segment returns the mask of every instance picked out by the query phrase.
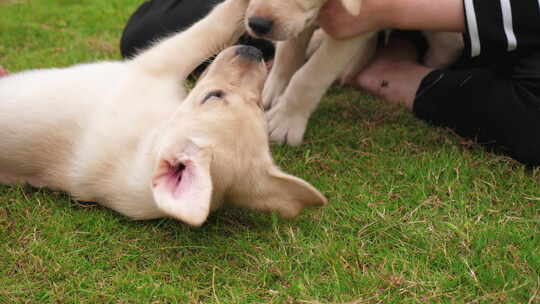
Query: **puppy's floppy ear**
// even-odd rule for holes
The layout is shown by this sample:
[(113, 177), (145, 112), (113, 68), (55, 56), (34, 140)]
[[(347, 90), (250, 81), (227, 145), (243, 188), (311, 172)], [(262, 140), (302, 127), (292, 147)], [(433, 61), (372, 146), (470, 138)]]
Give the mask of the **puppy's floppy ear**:
[(282, 216), (286, 218), (290, 218), (299, 214), (302, 209), (309, 207), (322, 206), (327, 203), (327, 199), (315, 188), (304, 180), (285, 173), (273, 165), (258, 182), (257, 188), (249, 199), (252, 203), (245, 202), (249, 204), (254, 204), (251, 207), (268, 211), (277, 211)]
[(157, 165), (152, 174), (152, 190), (154, 199), (157, 206), (160, 210), (169, 216), (193, 226), (200, 226), (207, 218), (210, 212), (213, 186), (210, 171), (210, 167), (212, 156), (211, 151), (200, 148), (190, 141), (186, 141), (161, 152)]
[(362, 0), (341, 0), (344, 7), (350, 14), (354, 16), (358, 16), (360, 13), (361, 8), (362, 4)]

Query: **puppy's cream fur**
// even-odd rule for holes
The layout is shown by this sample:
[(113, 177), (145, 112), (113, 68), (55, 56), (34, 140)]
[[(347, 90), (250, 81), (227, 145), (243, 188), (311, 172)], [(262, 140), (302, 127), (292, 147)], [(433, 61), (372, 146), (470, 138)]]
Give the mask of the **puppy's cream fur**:
[[(370, 33), (347, 40), (335, 40), (323, 33), (323, 37), (315, 40), (321, 43), (313, 43), (312, 35), (316, 27), (315, 21), (320, 9), (327, 0), (251, 0), (246, 15), (246, 28), (251, 35), (258, 36), (249, 26), (250, 17), (261, 18), (272, 21), (272, 30), (261, 38), (278, 41), (275, 62), (263, 91), (263, 104), (268, 110), (267, 115), (269, 126), (270, 138), (274, 141), (296, 146), (301, 144), (309, 117), (317, 107), (323, 95), (341, 73), (353, 75), (359, 72), (371, 59), (376, 49), (376, 33)], [(463, 42), (457, 33), (433, 33), (425, 33), (430, 47), (425, 59), (427, 65), (437, 69), (453, 62), (460, 54)], [(353, 15), (359, 15), (363, 0), (341, 0), (344, 7)], [(305, 64), (306, 50), (312, 55)], [(309, 47), (311, 40), (311, 46), (317, 44), (318, 48)]]
[(80, 200), (97, 202), (134, 219), (149, 219), (161, 217), (172, 217), (191, 225), (201, 225), (211, 211), (226, 203), (264, 211), (276, 211), (286, 217), (296, 216), (304, 207), (325, 205), (326, 198), (305, 181), (282, 172), (274, 164), (269, 151), (267, 132), (260, 96), (266, 76), (266, 68), (262, 60), (240, 55), (239, 47), (228, 48), (219, 55), (189, 95), (184, 86), (187, 77), (196, 66), (225, 46), (237, 40), (243, 30), (242, 23), (248, 0), (228, 0), (218, 6), (205, 18), (187, 30), (162, 41), (129, 61), (85, 64), (63, 69), (37, 70), (15, 74), (0, 79), (0, 183), (29, 183), (37, 187), (48, 187), (65, 191)]

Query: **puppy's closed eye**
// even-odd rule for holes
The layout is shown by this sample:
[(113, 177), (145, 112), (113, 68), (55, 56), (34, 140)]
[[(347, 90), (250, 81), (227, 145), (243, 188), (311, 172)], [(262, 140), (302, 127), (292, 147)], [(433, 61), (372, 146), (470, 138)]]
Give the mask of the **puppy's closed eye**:
[(204, 104), (209, 101), (216, 100), (220, 100), (224, 98), (225, 94), (222, 90), (216, 90), (211, 92), (206, 95), (202, 102), (202, 104)]

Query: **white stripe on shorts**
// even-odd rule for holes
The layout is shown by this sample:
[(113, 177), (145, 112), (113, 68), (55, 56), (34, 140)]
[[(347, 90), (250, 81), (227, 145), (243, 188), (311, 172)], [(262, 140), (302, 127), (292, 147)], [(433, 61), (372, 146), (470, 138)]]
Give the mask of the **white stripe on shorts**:
[(471, 45), (471, 57), (475, 57), (481, 54), (481, 45), (480, 41), (479, 32), (473, 0), (466, 0), (464, 1), (466, 13), (469, 33)]
[[(501, 0), (501, 5), (503, 20), (504, 30), (506, 35), (508, 47), (507, 46), (507, 51), (514, 51), (517, 47), (517, 40), (514, 32), (513, 23), (512, 9), (511, 7), (510, 0)], [(523, 1), (519, 0), (517, 1)]]

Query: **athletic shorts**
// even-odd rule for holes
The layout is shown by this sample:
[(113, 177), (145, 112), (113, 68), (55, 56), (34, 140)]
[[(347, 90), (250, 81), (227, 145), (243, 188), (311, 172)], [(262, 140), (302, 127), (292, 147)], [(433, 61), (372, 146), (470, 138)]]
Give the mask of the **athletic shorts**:
[[(154, 42), (159, 39), (180, 31), (189, 27), (208, 14), (212, 8), (224, 0), (151, 0), (143, 3), (130, 18), (123, 32), (120, 44), (121, 53), (124, 58), (128, 58), (132, 57), (142, 50), (148, 47)], [(237, 43), (256, 47), (262, 51), (266, 60), (273, 58), (274, 52), (274, 47), (271, 42), (264, 40), (251, 38), (249, 35), (243, 35)]]
[(424, 78), (417, 92), (413, 109), (416, 116), (421, 119), (437, 125), (451, 128), (462, 136), (474, 139), (481, 144), (503, 150), (512, 157), (526, 164), (533, 165), (540, 165), (540, 0), (465, 0), (466, 31), (464, 35), (466, 47), (463, 60), (453, 68), (433, 71)]

